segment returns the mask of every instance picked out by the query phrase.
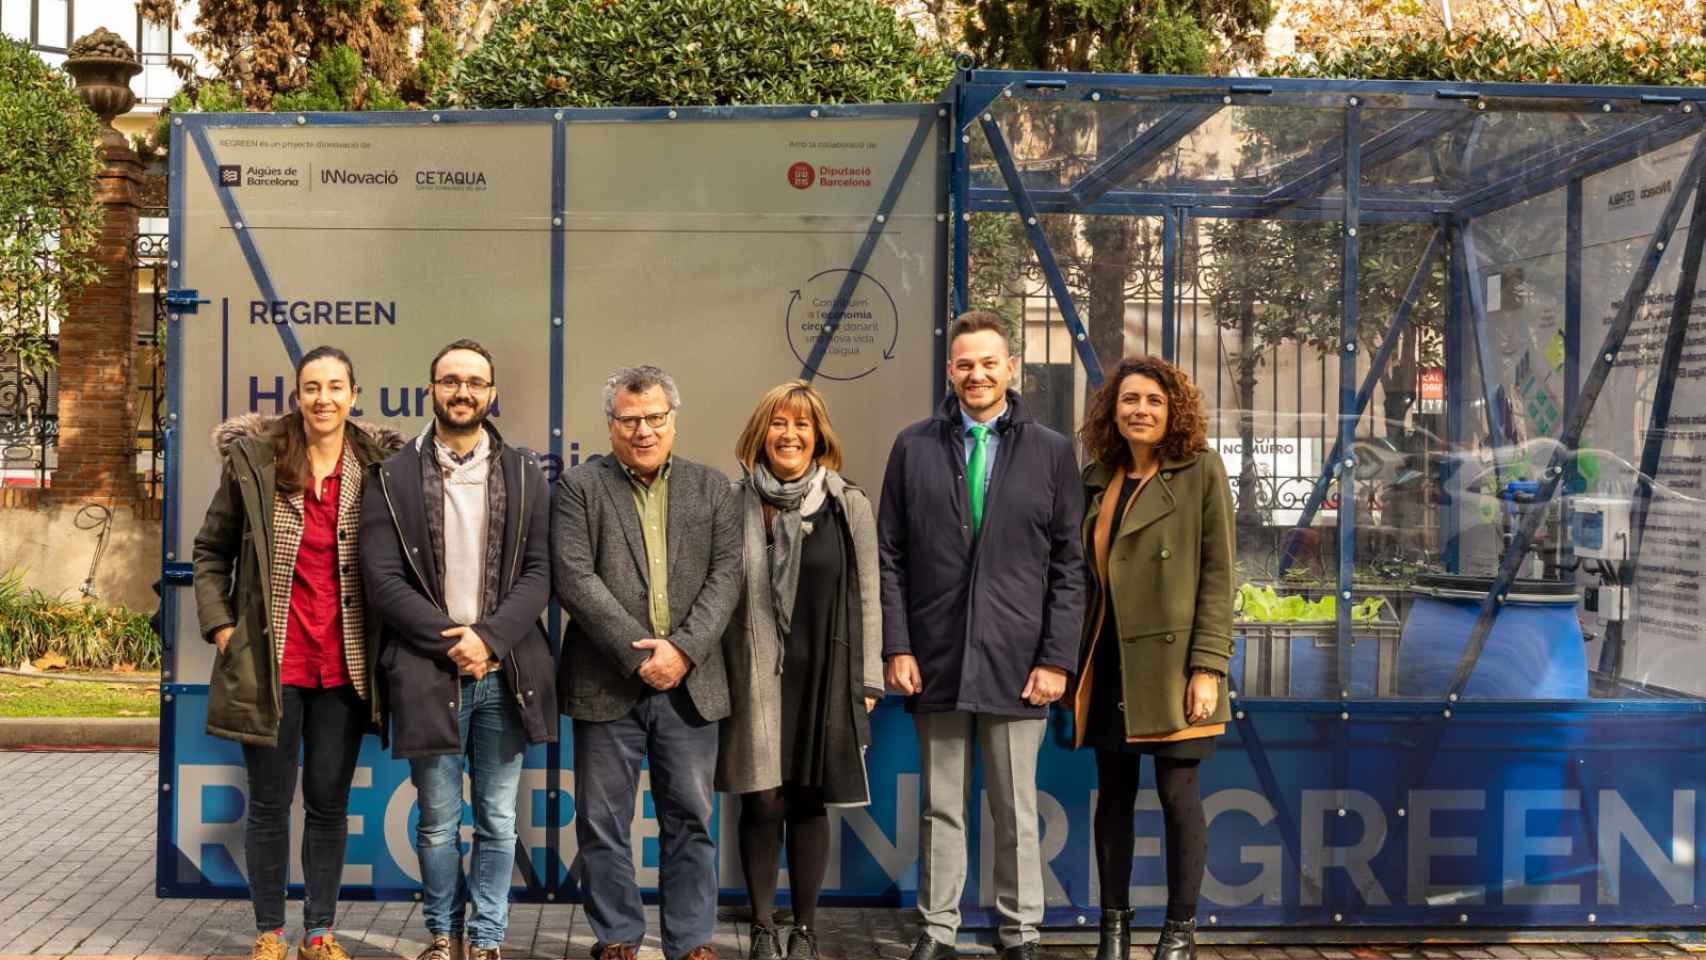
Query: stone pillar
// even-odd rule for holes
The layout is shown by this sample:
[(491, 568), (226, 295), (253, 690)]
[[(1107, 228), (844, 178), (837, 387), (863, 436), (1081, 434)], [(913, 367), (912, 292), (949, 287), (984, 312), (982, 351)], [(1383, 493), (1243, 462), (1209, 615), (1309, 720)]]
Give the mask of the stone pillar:
[(137, 273), (134, 248), (138, 231), (142, 165), (122, 134), (112, 128), (112, 119), (135, 105), (128, 79), (141, 70), (134, 55), (119, 37), (102, 29), (75, 42), (65, 68), (75, 78), (78, 95), (102, 120), (103, 165), (97, 193), (104, 212), (104, 227), (93, 255), (101, 270), (100, 278), (68, 302), (68, 314), (60, 330), (58, 412), (60, 430), (57, 465), (52, 478), (52, 498), (62, 503), (95, 500), (131, 501), (136, 497), (135, 458), (137, 415), (133, 362), (137, 303)]

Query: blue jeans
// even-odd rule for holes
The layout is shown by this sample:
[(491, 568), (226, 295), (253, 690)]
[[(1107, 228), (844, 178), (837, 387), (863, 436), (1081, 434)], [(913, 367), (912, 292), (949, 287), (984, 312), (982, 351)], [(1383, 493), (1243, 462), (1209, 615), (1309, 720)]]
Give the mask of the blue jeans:
[(718, 726), (702, 719), (683, 686), (645, 696), (622, 718), (607, 722), (574, 721), (575, 824), (578, 852), (573, 870), (598, 947), (616, 943), (639, 945), (647, 927), (636, 879), (630, 837), (642, 758), (650, 758), (650, 787), (660, 834), (659, 892), (663, 952), (666, 960), (678, 960), (695, 948), (712, 943), (718, 888), (714, 843), (709, 829), (713, 803), (713, 778), (718, 752)]
[[(411, 779), (417, 791), (419, 812), (416, 842), (423, 884), (422, 907), (428, 933), (459, 936), (466, 932), (471, 947), (499, 948), (505, 940), (511, 879), (515, 861), (517, 804), (525, 741), (519, 709), (508, 694), (502, 675), (495, 671), (476, 681), (470, 676), (461, 677), (459, 724), (464, 753), (410, 759)], [(465, 760), (471, 787), (474, 835), (468, 872), (464, 875), (461, 852), (460, 829), (463, 817), (463, 777)], [(466, 907), (473, 904), (473, 919), (465, 921)]]

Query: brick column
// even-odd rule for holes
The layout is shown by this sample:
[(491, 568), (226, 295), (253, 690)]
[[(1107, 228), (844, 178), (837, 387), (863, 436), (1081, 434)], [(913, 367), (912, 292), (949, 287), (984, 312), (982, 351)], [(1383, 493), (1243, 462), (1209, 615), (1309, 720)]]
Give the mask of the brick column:
[(139, 228), (139, 194), (143, 170), (132, 149), (121, 140), (105, 142), (105, 165), (100, 177), (99, 194), (106, 219), (95, 255), (103, 275), (68, 304), (68, 315), (60, 330), (58, 407), (60, 431), (57, 467), (52, 476), (52, 498), (62, 502), (112, 498), (126, 502), (135, 498), (136, 394), (133, 367), (137, 279), (134, 246)]
[(101, 270), (100, 278), (68, 302), (67, 316), (60, 329), (58, 411), (60, 431), (57, 466), (52, 477), (52, 498), (60, 502), (79, 502), (94, 499), (135, 500), (135, 456), (137, 417), (133, 362), (138, 283), (134, 247), (138, 232), (142, 166), (124, 137), (111, 127), (112, 116), (128, 109), (134, 98), (126, 82), (136, 68), (123, 65), (99, 78), (78, 76), (78, 93), (103, 120), (103, 166), (97, 187), (105, 221), (94, 257)]

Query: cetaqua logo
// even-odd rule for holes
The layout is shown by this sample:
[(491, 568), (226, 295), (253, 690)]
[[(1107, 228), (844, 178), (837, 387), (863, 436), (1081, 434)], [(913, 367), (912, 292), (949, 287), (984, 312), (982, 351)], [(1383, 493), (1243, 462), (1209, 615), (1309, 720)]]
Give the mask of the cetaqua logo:
[(803, 190), (809, 189), (815, 183), (815, 169), (810, 163), (802, 162), (795, 162), (788, 170), (788, 183), (796, 189)]
[(415, 173), (416, 189), (453, 190), (484, 190), (487, 186), (487, 178), (484, 171), (475, 169), (465, 170), (420, 170)]
[(400, 181), (395, 170), (376, 171), (356, 171), (336, 169), (322, 169), (320, 176), (321, 184), (350, 185), (395, 185)]

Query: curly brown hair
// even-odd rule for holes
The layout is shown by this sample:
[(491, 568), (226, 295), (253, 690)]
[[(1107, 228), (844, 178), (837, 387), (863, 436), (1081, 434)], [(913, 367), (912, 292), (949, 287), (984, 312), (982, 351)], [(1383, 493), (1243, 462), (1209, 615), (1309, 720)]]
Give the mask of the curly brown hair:
[(1203, 409), (1201, 392), (1182, 369), (1154, 355), (1124, 358), (1091, 397), (1085, 419), (1078, 432), (1087, 456), (1093, 461), (1115, 468), (1131, 467), (1130, 449), (1118, 426), (1116, 412), (1120, 390), (1126, 378), (1135, 375), (1144, 376), (1160, 384), (1168, 398), (1167, 430), (1158, 451), (1164, 460), (1179, 460), (1207, 447), (1207, 419)]

